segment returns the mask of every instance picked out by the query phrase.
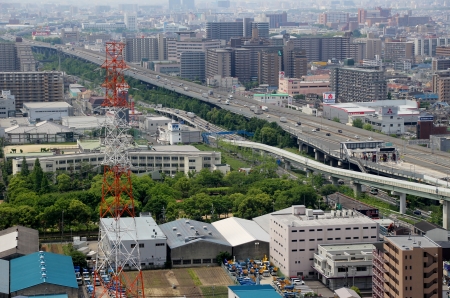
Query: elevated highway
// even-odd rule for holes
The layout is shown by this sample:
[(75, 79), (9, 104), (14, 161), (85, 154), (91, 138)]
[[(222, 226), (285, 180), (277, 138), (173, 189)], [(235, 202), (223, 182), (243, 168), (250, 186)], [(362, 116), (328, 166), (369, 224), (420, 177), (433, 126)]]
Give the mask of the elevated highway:
[(332, 181), (336, 184), (338, 179), (351, 180), (356, 194), (361, 192), (361, 185), (366, 185), (391, 191), (391, 192), (400, 196), (400, 212), (404, 214), (406, 207), (406, 194), (409, 194), (439, 201), (443, 203), (443, 227), (447, 230), (450, 226), (450, 189), (445, 187), (434, 186), (407, 181), (365, 173), (357, 172), (330, 166), (314, 160), (290, 152), (282, 149), (258, 143), (235, 140), (224, 140), (238, 146), (250, 148), (262, 151), (269, 152), (283, 158), (286, 162), (295, 164), (307, 171), (312, 171), (322, 173), (331, 177)]
[[(201, 95), (211, 88), (182, 80), (175, 77), (160, 74), (136, 65), (131, 65), (126, 74), (142, 82), (144, 88), (160, 87), (206, 102), (213, 103), (236, 114), (240, 114), (246, 117), (255, 117), (276, 122), (282, 126), (284, 130), (299, 140), (299, 146), (304, 146), (308, 149), (312, 148), (319, 158), (331, 157), (335, 161), (352, 164), (357, 168), (365, 167), (368, 172), (376, 172), (394, 177), (405, 178), (440, 185), (448, 184), (441, 180), (448, 176), (450, 167), (450, 153), (444, 152), (434, 152), (430, 149), (415, 145), (409, 145), (407, 141), (341, 124), (333, 121), (304, 114), (299, 111), (277, 106), (269, 105), (269, 111), (261, 115), (255, 115), (246, 107), (252, 105), (260, 105), (262, 103), (237, 93), (233, 94), (233, 100), (229, 106), (218, 102), (218, 94), (223, 99), (227, 97), (228, 93), (214, 90), (214, 96), (205, 97)], [(350, 141), (368, 140), (370, 139), (390, 143), (399, 150), (403, 161), (409, 164), (432, 170), (438, 173), (427, 179), (419, 171), (395, 168), (391, 165), (371, 163), (353, 159), (343, 159), (338, 154), (341, 142)], [(68, 49), (64, 46), (53, 46), (47, 43), (25, 40), (37, 51), (53, 51), (62, 55), (70, 56), (99, 65), (103, 63), (104, 58), (102, 53), (95, 52), (79, 48)], [(289, 121), (282, 124), (279, 120), (280, 116), (286, 117)], [(319, 127), (321, 132), (311, 132)], [(300, 126), (296, 126), (296, 122), (301, 122)]]

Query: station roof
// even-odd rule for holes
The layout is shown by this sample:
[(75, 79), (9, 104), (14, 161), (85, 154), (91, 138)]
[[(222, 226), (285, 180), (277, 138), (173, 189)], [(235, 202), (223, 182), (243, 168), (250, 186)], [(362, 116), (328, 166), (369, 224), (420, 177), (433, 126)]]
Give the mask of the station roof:
[(235, 217), (232, 217), (218, 221), (217, 221), (212, 224), (225, 238), (233, 247), (237, 246), (254, 241), (270, 242), (270, 237), (268, 233), (263, 229), (255, 222), (250, 220), (243, 219)]

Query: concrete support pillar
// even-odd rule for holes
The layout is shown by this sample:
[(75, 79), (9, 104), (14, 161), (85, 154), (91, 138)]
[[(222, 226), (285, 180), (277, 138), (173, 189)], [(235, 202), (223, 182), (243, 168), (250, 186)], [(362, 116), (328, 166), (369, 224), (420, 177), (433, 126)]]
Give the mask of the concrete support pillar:
[(338, 184), (339, 178), (331, 176), (331, 180), (333, 185), (338, 186)]
[(359, 197), (360, 196), (362, 192), (362, 188), (360, 183), (356, 183), (355, 182), (351, 183), (353, 184), (353, 189), (355, 197)]
[(298, 142), (299, 148), (299, 152), (302, 152), (303, 150), (303, 142)]
[(450, 228), (450, 202), (445, 200), (443, 200), (443, 228), (447, 230)]
[(338, 161), (338, 165), (339, 167), (342, 166), (342, 161)]
[(314, 154), (316, 162), (317, 161), (319, 160), (319, 153), (316, 149), (314, 153), (316, 154)]
[(329, 165), (333, 167), (336, 167), (337, 165), (337, 163), (335, 159), (331, 157), (330, 157), (329, 161)]
[(311, 173), (311, 171), (307, 169), (305, 172), (306, 172), (306, 177), (310, 177)]
[(399, 193), (400, 203), (400, 207), (399, 211), (401, 214), (405, 214), (406, 210), (406, 193)]
[(291, 165), (290, 162), (286, 161), (285, 162), (285, 170), (290, 170), (291, 169)]

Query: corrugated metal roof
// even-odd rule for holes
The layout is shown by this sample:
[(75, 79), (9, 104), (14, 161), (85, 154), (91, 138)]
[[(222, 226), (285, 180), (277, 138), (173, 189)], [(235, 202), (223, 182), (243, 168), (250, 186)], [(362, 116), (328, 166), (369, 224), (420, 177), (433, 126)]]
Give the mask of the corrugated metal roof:
[(260, 227), (268, 233), (269, 233), (270, 229), (269, 224), (270, 226), (270, 215), (273, 214), (292, 214), (292, 207), (287, 207), (287, 208), (280, 210), (267, 214), (257, 217), (253, 218), (252, 220), (256, 222)]
[(42, 273), (40, 263), (40, 253), (36, 252), (10, 261), (10, 291), (13, 292), (32, 287), (44, 283), (52, 284), (74, 288), (78, 288), (72, 261), (72, 257), (45, 252), (43, 252), (45, 267), (46, 278), (42, 279)]
[[(230, 242), (229, 244), (221, 233), (211, 224), (187, 219), (179, 219), (159, 226), (162, 231), (167, 237), (167, 244), (171, 249), (193, 243), (193, 242), (204, 241), (230, 246)], [(198, 233), (196, 236), (196, 230)]]
[(0, 259), (0, 293), (5, 294), (9, 294), (9, 262), (4, 260)]
[(225, 219), (211, 223), (225, 238), (233, 247), (254, 241), (270, 242), (270, 235), (255, 222), (250, 220), (233, 217)]
[[(143, 217), (136, 217), (134, 218), (136, 226), (137, 240), (145, 240), (158, 239), (165, 240), (166, 238), (164, 234), (151, 216), (145, 216)], [(121, 217), (120, 220), (120, 224), (122, 228), (120, 234), (120, 239), (127, 241), (134, 240), (136, 237), (129, 232), (129, 227), (132, 227), (134, 225), (133, 218), (129, 217)], [(116, 241), (116, 234), (110, 231), (113, 231), (113, 227), (116, 223), (115, 219), (111, 218), (101, 218), (101, 222), (102, 226), (107, 227), (106, 232), (110, 241)]]

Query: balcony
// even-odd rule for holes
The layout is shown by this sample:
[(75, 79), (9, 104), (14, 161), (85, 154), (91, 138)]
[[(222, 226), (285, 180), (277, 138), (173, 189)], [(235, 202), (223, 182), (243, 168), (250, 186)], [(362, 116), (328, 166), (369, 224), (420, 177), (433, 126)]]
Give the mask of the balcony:
[(438, 275), (436, 274), (438, 273), (435, 273), (429, 276), (430, 277), (425, 277), (423, 280), (424, 284), (428, 284), (432, 282), (433, 281), (437, 280)]
[(438, 264), (439, 263), (435, 262), (430, 265), (426, 267), (424, 265), (424, 270), (422, 271), (426, 274), (427, 274), (433, 271), (433, 270), (437, 270), (438, 268)]

